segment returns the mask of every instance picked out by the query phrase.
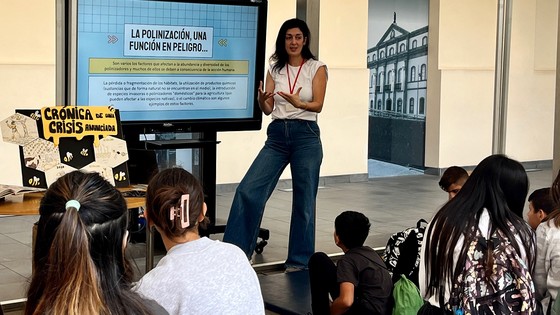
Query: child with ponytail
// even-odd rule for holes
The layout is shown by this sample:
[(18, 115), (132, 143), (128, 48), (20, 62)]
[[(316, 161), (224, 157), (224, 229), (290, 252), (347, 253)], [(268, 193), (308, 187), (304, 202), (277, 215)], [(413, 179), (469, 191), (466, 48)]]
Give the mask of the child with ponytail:
[(27, 296), (25, 315), (45, 314), (94, 315), (117, 314), (168, 314), (165, 310), (153, 301), (144, 299), (131, 290), (133, 272), (124, 254), (128, 237), (128, 212), (126, 203), (121, 193), (97, 173), (85, 173), (75, 171), (61, 177), (49, 187), (41, 201), (40, 212), (33, 258), (34, 268)]

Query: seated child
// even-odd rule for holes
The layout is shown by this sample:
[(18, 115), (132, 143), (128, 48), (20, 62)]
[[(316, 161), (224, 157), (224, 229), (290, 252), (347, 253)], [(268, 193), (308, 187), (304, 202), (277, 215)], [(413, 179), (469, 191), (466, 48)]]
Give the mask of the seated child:
[(153, 301), (143, 298), (131, 290), (133, 273), (130, 262), (124, 252), (127, 244), (128, 211), (125, 199), (119, 191), (97, 173), (85, 173), (74, 171), (59, 178), (49, 187), (41, 201), (39, 209), (40, 217), (37, 226), (36, 242), (33, 255), (34, 267), (32, 278), (27, 295), (27, 301), (24, 314), (59, 314), (80, 315), (121, 314), (126, 315), (169, 314)]
[(442, 175), (440, 179), (439, 183), (438, 183), (441, 189), (448, 193), (448, 199), (450, 200), (455, 197), (455, 195), (459, 192), (469, 176), (466, 170), (460, 167), (456, 166), (452, 166), (447, 168)]
[[(361, 213), (353, 211), (345, 211), (335, 218), (335, 230), (334, 234), (335, 244), (343, 250), (345, 254), (338, 262), (336, 266), (325, 253), (319, 252), (312, 255), (309, 262), (309, 271), (313, 314), (319, 315), (324, 314), (390, 314), (392, 310), (392, 278), (379, 255), (371, 248), (363, 245), (368, 235), (371, 226), (368, 218)], [(329, 293), (333, 300), (331, 305), (329, 299)]]
[(149, 227), (154, 226), (161, 235), (167, 254), (159, 262), (155, 268), (142, 277), (135, 287), (140, 294), (156, 301), (172, 315), (189, 314), (264, 314), (264, 305), (257, 276), (244, 253), (237, 246), (199, 236), (199, 228), (204, 228), (208, 221), (205, 215), (207, 209), (201, 184), (193, 175), (181, 168), (170, 168), (160, 172), (151, 179), (147, 188), (145, 216)]
[[(556, 309), (557, 305), (553, 305), (558, 299), (558, 293), (560, 289), (560, 192), (560, 170), (550, 188), (550, 197), (554, 205), (554, 209), (550, 212), (536, 228), (537, 248), (537, 255), (535, 265), (534, 280), (537, 296), (541, 301), (545, 315), (552, 308)], [(533, 204), (535, 209), (540, 206)]]
[(529, 205), (529, 209), (527, 217), (529, 224), (533, 230), (536, 230), (538, 226), (554, 209), (555, 204), (552, 199), (550, 188), (542, 188), (534, 191), (529, 195), (528, 199)]

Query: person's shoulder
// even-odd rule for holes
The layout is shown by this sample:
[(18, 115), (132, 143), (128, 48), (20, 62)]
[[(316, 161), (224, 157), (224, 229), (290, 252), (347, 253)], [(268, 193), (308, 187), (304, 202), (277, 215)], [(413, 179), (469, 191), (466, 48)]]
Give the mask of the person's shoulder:
[(209, 239), (212, 244), (211, 246), (215, 247), (215, 249), (225, 256), (226, 256), (232, 260), (240, 260), (238, 259), (249, 261), (244, 252), (237, 246), (233, 244), (216, 240), (211, 240)]
[(326, 62), (325, 64), (323, 61), (316, 59), (309, 59), (305, 62), (308, 63), (311, 65), (319, 67), (322, 66), (326, 66)]
[(269, 61), (269, 66), (268, 70), (272, 77), (275, 78), (276, 76), (283, 75), (283, 74), (281, 71), (282, 68), (277, 68), (276, 66), (277, 62), (275, 61)]
[(347, 257), (348, 260), (353, 260), (355, 261), (356, 259), (363, 260), (372, 260), (377, 261), (378, 257), (380, 260), (380, 256), (371, 248), (367, 246), (360, 246), (362, 247), (358, 247), (348, 250), (343, 257)]
[(163, 267), (162, 264), (159, 264), (155, 267), (149, 271), (140, 278), (133, 286), (133, 290), (139, 292), (144, 295), (150, 296), (149, 292), (151, 291), (151, 286), (158, 286), (161, 280), (162, 276), (164, 276), (168, 273), (167, 268)]
[(547, 220), (549, 221), (544, 221), (539, 224), (536, 230), (536, 233), (537, 237), (541, 236), (550, 239), (560, 239), (560, 228), (555, 225), (554, 220)]
[(360, 253), (364, 254), (368, 256), (376, 256), (377, 254), (375, 250), (368, 246), (364, 245), (356, 248), (354, 250)]
[(319, 60), (314, 59), (310, 59), (305, 62), (310, 69), (312, 69), (314, 73), (315, 72), (320, 68), (324, 66), (326, 70), (327, 68), (327, 67), (325, 63)]

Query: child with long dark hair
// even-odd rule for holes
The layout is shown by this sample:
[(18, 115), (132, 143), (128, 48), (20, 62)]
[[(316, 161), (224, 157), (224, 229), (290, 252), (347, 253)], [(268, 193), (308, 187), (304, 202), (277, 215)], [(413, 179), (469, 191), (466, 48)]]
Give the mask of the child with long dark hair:
[(121, 193), (97, 173), (85, 173), (75, 171), (61, 177), (49, 187), (41, 201), (40, 212), (33, 258), (34, 262), (34, 270), (28, 292), (25, 315), (40, 314), (100, 315), (105, 314), (168, 314), (165, 310), (154, 302), (142, 298), (131, 290), (133, 273), (131, 266), (124, 253), (127, 242), (128, 211), (126, 203)]
[[(533, 232), (522, 216), (529, 185), (525, 170), (520, 163), (503, 155), (493, 155), (484, 159), (474, 170), (458, 194), (444, 205), (436, 214), (429, 226), (422, 247), (422, 257), (424, 261), (420, 265), (419, 282), (421, 293), (428, 302), (419, 314), (428, 314), (442, 312), (441, 307), (448, 311), (455, 311), (459, 310), (465, 314), (478, 313), (482, 310), (513, 307), (522, 314), (532, 314), (538, 310), (534, 295), (534, 286), (531, 276), (534, 270), (536, 246)], [(517, 299), (510, 305), (512, 295)], [(495, 262), (506, 262), (498, 267)], [(480, 270), (485, 274), (480, 278)], [(486, 299), (477, 299), (483, 295)]]

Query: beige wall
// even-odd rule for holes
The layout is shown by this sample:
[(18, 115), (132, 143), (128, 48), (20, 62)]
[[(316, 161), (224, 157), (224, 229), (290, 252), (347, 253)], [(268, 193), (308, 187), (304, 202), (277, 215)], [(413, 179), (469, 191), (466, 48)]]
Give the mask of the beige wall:
[[(0, 13), (0, 40), (2, 47), (0, 51), (0, 121), (14, 113), (15, 108), (35, 108), (55, 104), (55, 8), (54, 1), (34, 0), (27, 1), (2, 1)], [(17, 145), (5, 143), (0, 140), (0, 183), (21, 184), (21, 174), (18, 149)]]
[[(367, 173), (367, 70), (365, 60), (367, 36), (367, 0), (353, 0), (345, 2), (345, 10), (339, 10), (338, 2), (330, 1), (321, 4), (321, 19), (329, 23), (321, 23), (319, 40), (321, 53), (320, 59), (328, 64), (329, 70), (329, 79), (324, 109), (319, 119), (324, 147), (324, 158), (321, 176)], [(0, 34), (1, 41), (12, 45), (4, 45), (0, 53), (0, 101), (1, 119), (11, 114), (17, 108), (36, 108), (55, 104), (55, 1), (30, 0), (3, 4), (0, 13), (0, 25), (5, 31)], [(217, 183), (234, 183), (239, 182), (266, 139), (265, 130), (271, 118), (265, 116), (262, 130), (247, 132), (225, 132), (217, 135), (221, 143), (218, 147)], [(270, 0), (268, 13), (267, 56), (272, 54), (277, 31), (284, 21), (296, 16), (296, 1)], [(21, 182), (17, 146), (0, 142), (0, 182), (17, 184)], [(29, 11), (30, 5), (38, 9)], [(283, 178), (291, 177), (287, 171)]]
[(556, 45), (558, 13), (558, 0), (538, 0), (534, 1), (514, 1), (512, 19), (511, 58), (508, 113), (508, 127), (506, 139), (506, 149), (508, 154), (522, 161), (545, 160), (552, 160), (555, 93)]
[[(429, 75), (434, 75), (437, 79), (428, 78), (428, 105), (427, 126), (426, 167), (443, 168), (453, 165), (475, 165), (482, 159), (492, 153), (495, 49), (496, 37), (497, 1), (477, 0), (466, 1), (456, 0), (430, 0), (430, 28)], [(506, 146), (506, 154), (522, 161), (551, 160), (552, 156), (553, 116), (555, 88), (555, 54), (556, 48), (557, 0), (529, 0), (525, 1), (513, 1), (510, 69), (508, 97)]]
[[(443, 168), (454, 164), (474, 165), (491, 152), (492, 131), (495, 34), (497, 10), (496, 1), (478, 0), (430, 0), (430, 40), (426, 160), (427, 167)], [(324, 110), (319, 116), (324, 150), (324, 158), (321, 176), (367, 173), (367, 105), (368, 73), (365, 54), (367, 42), (367, 0), (350, 0), (344, 2), (344, 10), (338, 1), (322, 1), (320, 7), (320, 33), (319, 37), (320, 59), (328, 64), (329, 78)], [(544, 160), (552, 159), (552, 152), (558, 7), (558, 0), (527, 0), (515, 2), (513, 7), (512, 44), (509, 93), (508, 126), (506, 149), (508, 154), (523, 161)], [(55, 1), (29, 0), (4, 2), (0, 11), (0, 42), (5, 43), (0, 52), (0, 119), (7, 117), (17, 108), (34, 108), (55, 104)], [(218, 184), (239, 182), (266, 139), (265, 131), (270, 119), (265, 116), (262, 131), (219, 133), (217, 180)], [(284, 20), (295, 16), (297, 1), (269, 0), (267, 46), (266, 56), (271, 56), (277, 31)], [(0, 182), (17, 184), (21, 182), (17, 146), (0, 142)], [(282, 177), (290, 178), (288, 171)]]

